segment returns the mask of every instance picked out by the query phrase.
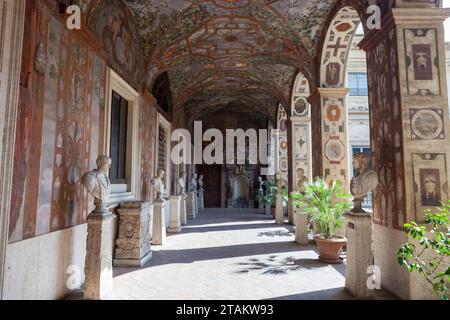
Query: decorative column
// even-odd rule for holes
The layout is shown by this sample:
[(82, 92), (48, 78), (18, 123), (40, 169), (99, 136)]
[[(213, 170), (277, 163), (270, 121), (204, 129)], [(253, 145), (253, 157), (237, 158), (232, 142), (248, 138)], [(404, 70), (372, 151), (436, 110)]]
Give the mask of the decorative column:
[(349, 184), (348, 146), (347, 106), (346, 105), (347, 96), (349, 91), (347, 88), (317, 88), (321, 97), (322, 127), (322, 143), (323, 157), (322, 164), (323, 176), (328, 182), (334, 179), (340, 181), (348, 190)]
[(170, 216), (169, 214), (170, 219), (169, 224), (168, 233), (179, 233), (181, 230), (181, 217), (180, 213), (182, 196), (172, 196), (169, 198), (170, 206), (169, 204), (170, 210)]
[(146, 262), (150, 260), (152, 256), (151, 247), (151, 240), (152, 236), (151, 231), (152, 221), (151, 205), (147, 202), (132, 202), (123, 204), (117, 210), (119, 214), (119, 234), (116, 242), (116, 246), (114, 264), (115, 267), (142, 267)]
[[(299, 188), (303, 188), (303, 184), (309, 181), (303, 177), (312, 177), (311, 157), (311, 125), (310, 106), (307, 100), (309, 93), (309, 84), (301, 73), (297, 79), (295, 87), (295, 95), (293, 98), (293, 107), (292, 114), (289, 120), (288, 128), (289, 164), (289, 193), (296, 192), (300, 192)], [(297, 209), (291, 201), (289, 201), (289, 224), (295, 224), (294, 215)]]
[(153, 224), (152, 245), (163, 245), (166, 240), (166, 234), (165, 213), (167, 201), (162, 199), (156, 199), (154, 202), (154, 211)]
[[(409, 240), (403, 229), (404, 223), (414, 220), (418, 223), (424, 223), (424, 210), (429, 209), (434, 210), (441, 202), (447, 202), (449, 198), (450, 138), (445, 55), (445, 47), (443, 22), (450, 14), (449, 9), (435, 8), (435, 1), (408, 1), (400, 0), (395, 3), (401, 8), (392, 9), (383, 19), (381, 30), (374, 30), (368, 33), (360, 45), (367, 52), (368, 64), (370, 117), (371, 123), (371, 141), (373, 153), (372, 165), (380, 180), (377, 189), (373, 192), (374, 248), (375, 264), (381, 271), (381, 286), (404, 299), (433, 298), (427, 283), (417, 275), (408, 273), (405, 269), (398, 266), (396, 255), (400, 246)], [(413, 6), (422, 8), (405, 8)]]

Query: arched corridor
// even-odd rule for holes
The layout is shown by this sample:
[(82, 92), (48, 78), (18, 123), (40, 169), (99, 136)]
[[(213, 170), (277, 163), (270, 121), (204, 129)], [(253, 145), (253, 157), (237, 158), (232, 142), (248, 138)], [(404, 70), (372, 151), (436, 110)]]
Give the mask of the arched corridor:
[[(445, 51), (450, 52), (450, 44), (445, 42), (444, 23), (450, 12), (439, 0), (2, 0), (0, 8), (0, 299), (63, 299), (81, 291), (85, 300), (120, 299), (433, 299), (450, 296), (448, 234), (440, 236), (439, 227), (448, 227), (450, 204), (450, 121)], [(429, 237), (435, 237), (434, 249), (418, 247), (430, 244)]]

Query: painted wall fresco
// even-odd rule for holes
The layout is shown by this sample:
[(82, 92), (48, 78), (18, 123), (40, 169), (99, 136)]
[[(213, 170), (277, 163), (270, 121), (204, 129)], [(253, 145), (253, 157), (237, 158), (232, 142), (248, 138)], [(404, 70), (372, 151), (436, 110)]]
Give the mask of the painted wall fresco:
[(37, 0), (36, 9), (28, 27), (32, 34), (24, 49), (34, 52), (34, 56), (24, 56), (23, 68), (28, 69), (29, 76), (21, 85), (15, 158), (13, 190), (11, 210), (9, 240), (13, 242), (77, 225), (84, 222), (89, 210), (87, 194), (79, 183), (82, 173), (94, 167), (96, 157), (103, 146), (101, 136), (104, 110), (106, 65), (93, 51), (72, 36), (41, 2)]
[[(97, 156), (104, 150), (106, 79), (107, 65), (111, 61), (105, 61), (103, 53), (99, 49), (104, 38), (94, 39), (85, 34), (69, 32), (56, 16), (56, 7), (45, 1), (30, 2), (27, 16), (26, 33), (22, 62), (20, 94), (18, 112), (13, 174), (13, 184), (9, 232), (9, 239), (11, 243), (78, 225), (84, 223), (91, 209), (89, 205), (92, 200), (79, 182), (83, 173), (94, 168)], [(156, 127), (156, 106), (152, 96), (141, 99), (139, 140), (141, 175), (140, 198), (150, 201), (152, 194), (150, 182), (154, 174)], [(110, 52), (121, 52), (119, 37), (127, 37), (122, 29), (117, 28), (118, 35), (106, 38), (115, 40), (111, 44)], [(122, 69), (121, 65), (115, 67), (127, 73), (135, 67), (130, 63), (131, 69)], [(111, 54), (110, 59), (116, 59), (115, 55)], [(95, 2), (85, 2), (90, 5)], [(107, 29), (106, 34), (111, 35)]]
[(151, 97), (145, 97), (141, 100), (140, 117), (140, 134), (139, 132), (141, 159), (140, 163), (141, 175), (140, 173), (141, 181), (141, 200), (149, 201), (153, 200), (153, 188), (151, 182), (154, 176), (156, 169), (155, 170), (156, 162), (156, 151), (157, 123), (157, 112), (155, 106), (155, 100)]
[(141, 41), (135, 21), (132, 15), (122, 0), (91, 0), (89, 6), (86, 22), (87, 26), (91, 29), (102, 43), (109, 63), (116, 72), (137, 89), (140, 89), (143, 84), (145, 76), (145, 66), (143, 52), (141, 45)]

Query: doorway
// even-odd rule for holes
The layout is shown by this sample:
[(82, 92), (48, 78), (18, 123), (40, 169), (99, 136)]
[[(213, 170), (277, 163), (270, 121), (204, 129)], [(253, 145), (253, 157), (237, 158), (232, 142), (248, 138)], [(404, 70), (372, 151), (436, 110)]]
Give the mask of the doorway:
[(204, 198), (205, 208), (221, 208), (221, 175), (222, 169), (220, 165), (202, 165), (198, 167), (198, 176), (202, 175), (204, 176), (203, 183), (203, 188), (205, 189)]

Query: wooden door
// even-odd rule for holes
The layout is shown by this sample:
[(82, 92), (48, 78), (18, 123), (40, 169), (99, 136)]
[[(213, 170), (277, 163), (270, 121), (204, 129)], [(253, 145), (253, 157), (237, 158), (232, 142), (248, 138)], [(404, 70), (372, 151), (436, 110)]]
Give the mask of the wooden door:
[(198, 178), (201, 174), (204, 176), (203, 183), (204, 181), (203, 188), (205, 189), (204, 198), (206, 208), (221, 208), (221, 165), (203, 165), (198, 167)]

